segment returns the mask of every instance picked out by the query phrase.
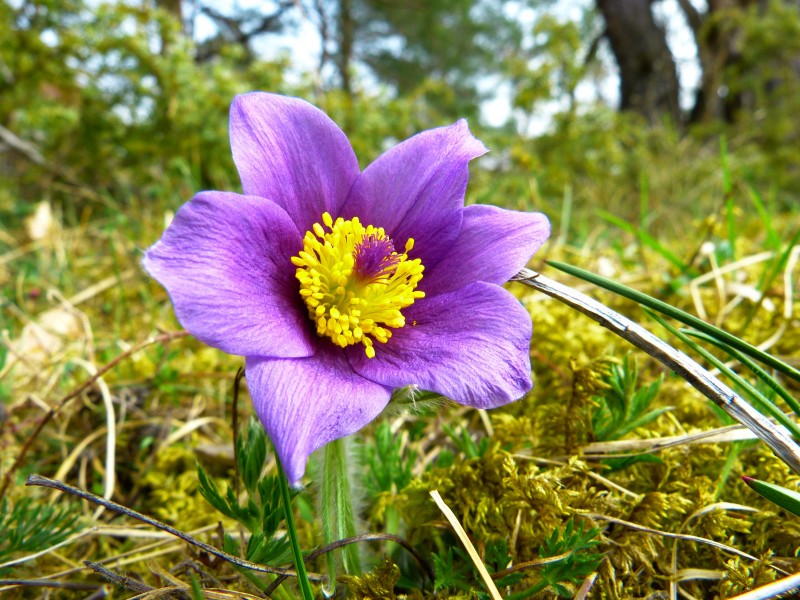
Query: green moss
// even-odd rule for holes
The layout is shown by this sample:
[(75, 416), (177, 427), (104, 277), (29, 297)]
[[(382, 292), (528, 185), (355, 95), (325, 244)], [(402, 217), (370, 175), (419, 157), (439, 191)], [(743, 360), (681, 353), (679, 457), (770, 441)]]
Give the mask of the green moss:
[(396, 584), (400, 577), (400, 569), (389, 558), (385, 558), (382, 564), (378, 565), (374, 570), (359, 577), (345, 575), (340, 578), (342, 583), (348, 587), (348, 597), (358, 600), (395, 600), (397, 597), (394, 590)]
[(185, 531), (192, 530), (209, 524), (210, 518), (218, 521), (219, 517), (199, 494), (197, 476), (195, 468), (196, 460), (195, 455), (189, 447), (176, 445), (158, 450), (151, 467), (140, 479), (141, 483), (147, 490), (147, 500), (146, 509), (154, 516)]

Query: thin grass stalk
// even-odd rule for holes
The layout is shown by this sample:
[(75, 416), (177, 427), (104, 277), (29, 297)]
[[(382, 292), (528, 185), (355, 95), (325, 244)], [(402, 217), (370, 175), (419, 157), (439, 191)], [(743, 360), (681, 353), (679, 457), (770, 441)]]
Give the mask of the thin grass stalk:
[[(95, 504), (103, 506), (107, 509), (134, 519), (168, 533), (210, 554), (239, 567), (259, 572), (296, 577), (298, 573), (285, 569), (257, 564), (229, 554), (169, 525), (119, 504), (62, 482), (44, 477), (37, 474), (30, 474), (26, 481), (25, 486), (39, 486), (59, 490)], [(324, 577), (316, 573), (306, 577), (318, 581), (324, 581)]]
[(287, 531), (291, 546), (294, 560), (298, 583), (304, 600), (313, 600), (314, 596), (311, 589), (303, 558), (295, 525), (288, 482), (280, 462), (276, 457), (276, 462), (278, 470), (278, 479), (282, 498)]
[(709, 343), (714, 345), (728, 354), (735, 360), (739, 362), (754, 373), (758, 378), (774, 391), (777, 395), (781, 397), (796, 415), (800, 417), (800, 403), (764, 369), (759, 365), (746, 356), (716, 339), (701, 332), (686, 330), (681, 330), (687, 335), (701, 339)]
[(729, 368), (712, 354), (691, 340), (688, 336), (672, 326), (665, 320), (646, 308), (647, 313), (663, 327), (699, 354), (729, 379), (746, 392), (753, 402), (758, 405), (758, 409), (769, 414), (795, 436), (795, 440), (800, 440), (800, 428), (773, 403), (747, 381)]
[(589, 282), (648, 307), (718, 339), (749, 356), (783, 373), (793, 379), (800, 382), (800, 371), (731, 334), (712, 325), (692, 315), (643, 293), (613, 281), (576, 267), (556, 261), (548, 261), (548, 264), (571, 275)]

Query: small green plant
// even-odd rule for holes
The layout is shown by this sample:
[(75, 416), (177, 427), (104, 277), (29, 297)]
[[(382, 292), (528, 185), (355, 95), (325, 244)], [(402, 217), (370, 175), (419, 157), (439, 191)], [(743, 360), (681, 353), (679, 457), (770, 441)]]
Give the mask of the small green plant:
[(469, 557), (459, 548), (449, 546), (446, 551), (433, 554), (433, 561), (435, 578), (434, 591), (449, 590), (458, 590), (470, 593), (473, 589), (474, 569), (469, 561)]
[[(508, 548), (508, 542), (504, 539), (500, 539), (492, 543), (487, 544), (484, 560), (488, 568), (496, 572), (502, 571), (512, 564), (512, 558), (509, 553)], [(512, 586), (523, 580), (524, 576), (523, 572), (518, 571), (504, 576), (495, 581), (498, 587)]]
[(382, 492), (400, 491), (406, 487), (412, 478), (412, 471), (417, 455), (414, 451), (403, 451), (402, 438), (392, 434), (390, 422), (383, 421), (376, 427), (374, 444), (368, 444), (363, 447), (363, 457), (371, 475), (365, 482), (370, 493), (375, 496)]
[[(457, 590), (474, 593), (481, 587), (479, 575), (467, 552), (460, 547), (449, 546), (446, 551), (442, 551), (433, 555), (434, 570), (435, 578), (434, 587), (435, 591), (446, 590)], [(485, 551), (484, 562), (490, 571), (502, 571), (513, 561), (509, 555), (507, 542), (504, 538), (487, 542)], [(496, 581), (497, 585), (502, 587), (514, 585), (523, 579), (524, 575), (521, 571), (507, 575)], [(482, 592), (477, 592), (480, 598), (490, 597)]]
[[(596, 569), (604, 554), (591, 551), (600, 543), (595, 538), (599, 532), (599, 527), (585, 530), (582, 522), (577, 528), (570, 518), (562, 533), (558, 528), (554, 529), (539, 550), (539, 556), (543, 558), (562, 557), (558, 560), (548, 563), (542, 568), (538, 582), (522, 591), (507, 596), (511, 600), (521, 600), (534, 597), (549, 587), (560, 597), (570, 597), (574, 594), (564, 584), (578, 584)], [(446, 590), (456, 590), (473, 593), (480, 587), (478, 573), (465, 550), (450, 545), (447, 549), (433, 555), (435, 579), (434, 587), (435, 591)], [(487, 543), (485, 552), (484, 561), (489, 569), (499, 573), (511, 563), (506, 541), (502, 539)], [(496, 584), (501, 587), (518, 584), (525, 576), (523, 572), (513, 572), (497, 580)], [(480, 592), (479, 597), (489, 597)]]
[(541, 558), (553, 557), (566, 554), (563, 559), (543, 566), (541, 578), (537, 583), (523, 591), (508, 596), (508, 600), (518, 600), (531, 597), (549, 587), (560, 597), (572, 597), (574, 593), (563, 584), (568, 583), (577, 584), (597, 569), (603, 557), (602, 553), (591, 551), (600, 543), (595, 538), (600, 531), (599, 527), (585, 530), (582, 522), (577, 528), (571, 518), (567, 523), (562, 533), (557, 529), (546, 539), (539, 552)]
[[(39, 499), (25, 498), (14, 504), (10, 503), (6, 497), (0, 504), (0, 563), (6, 562), (13, 555), (21, 553), (35, 553), (51, 547), (65, 540), (77, 530), (79, 525), (79, 512), (69, 505), (55, 506), (43, 502)], [(0, 576), (11, 572), (11, 567), (0, 568)]]
[(664, 377), (660, 377), (648, 385), (638, 387), (638, 366), (628, 353), (620, 364), (612, 365), (607, 381), (608, 387), (603, 395), (596, 398), (597, 407), (592, 416), (592, 430), (596, 439), (600, 441), (619, 439), (639, 427), (644, 426), (652, 422), (669, 409), (665, 407), (648, 410), (659, 391)]
[[(245, 551), (245, 558), (250, 561), (265, 564), (280, 565), (291, 560), (289, 543), (285, 536), (275, 536), (284, 519), (278, 475), (262, 476), (267, 453), (267, 439), (263, 427), (254, 419), (250, 419), (246, 436), (238, 438), (236, 448), (240, 480), (246, 490), (246, 498), (240, 498), (230, 486), (223, 493), (198, 463), (199, 491), (209, 504), (226, 516), (237, 521), (250, 531), (251, 535)], [(235, 542), (230, 539), (225, 541), (234, 551)]]
[(465, 427), (460, 427), (458, 430), (445, 424), (442, 428), (459, 451), (463, 453), (467, 458), (474, 459), (478, 459), (483, 457), (489, 447), (490, 441), (488, 437), (481, 438), (476, 442), (470, 434), (469, 430)]

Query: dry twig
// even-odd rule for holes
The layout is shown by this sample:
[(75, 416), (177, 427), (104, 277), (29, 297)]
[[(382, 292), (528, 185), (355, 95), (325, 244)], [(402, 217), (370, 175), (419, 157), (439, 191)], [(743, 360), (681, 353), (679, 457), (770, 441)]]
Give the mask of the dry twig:
[[(243, 568), (260, 572), (296, 577), (296, 573), (290, 570), (256, 564), (226, 553), (171, 526), (114, 502), (58, 481), (34, 474), (29, 476), (26, 482), (26, 486), (42, 486), (62, 491), (106, 508), (110, 510), (138, 520), (181, 539), (194, 546), (212, 555)], [(308, 573), (308, 578), (313, 581), (322, 581), (326, 578), (321, 575)]]

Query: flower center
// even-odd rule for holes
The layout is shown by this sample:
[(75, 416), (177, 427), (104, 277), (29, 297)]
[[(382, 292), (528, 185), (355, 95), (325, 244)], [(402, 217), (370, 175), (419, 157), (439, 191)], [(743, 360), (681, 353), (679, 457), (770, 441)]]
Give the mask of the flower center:
[(308, 308), (310, 318), (316, 323), (318, 335), (328, 337), (342, 348), (359, 343), (364, 345), (366, 354), (370, 359), (375, 356), (374, 340), (385, 344), (392, 335), (390, 328), (402, 328), (406, 322), (401, 310), (413, 304), (416, 299), (424, 297), (424, 292), (416, 290), (424, 269), (420, 259), (409, 260), (408, 253), (413, 247), (415, 241), (409, 237), (403, 254), (398, 254), (391, 239), (386, 234), (383, 228), (362, 225), (357, 217), (347, 220), (339, 218), (334, 222), (328, 212), (322, 214), (322, 222), (329, 231), (317, 222), (305, 235), (303, 249), (290, 260), (297, 267), (296, 276), (300, 283), (300, 294)]

